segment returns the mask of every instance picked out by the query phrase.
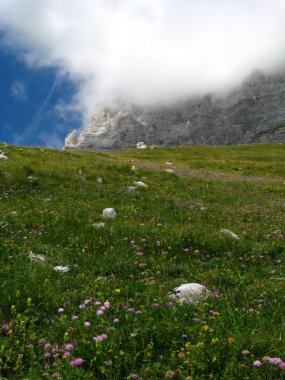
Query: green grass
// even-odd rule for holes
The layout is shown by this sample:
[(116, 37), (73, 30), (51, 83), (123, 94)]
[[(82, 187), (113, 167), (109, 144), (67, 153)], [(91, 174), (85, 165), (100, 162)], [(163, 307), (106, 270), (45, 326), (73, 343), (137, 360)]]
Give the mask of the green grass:
[[(285, 361), (284, 338), (284, 303), (285, 163), (285, 145), (259, 145), (232, 147), (214, 147), (156, 148), (143, 151), (135, 150), (105, 154), (16, 147), (0, 145), (0, 149), (7, 153), (8, 161), (0, 160), (0, 295), (0, 379), (41, 379), (58, 372), (62, 379), (95, 379), (122, 380), (136, 374), (143, 379), (285, 379), (284, 372), (279, 366), (263, 362), (263, 356), (278, 357)], [(167, 293), (181, 283), (196, 282), (206, 285), (214, 295), (198, 305), (165, 305), (169, 300)], [(91, 225), (102, 221), (102, 210), (107, 207), (114, 207), (118, 214), (115, 220), (105, 220), (105, 228), (97, 229)], [(45, 256), (45, 262), (29, 261), (29, 251)], [(126, 188), (139, 180), (149, 185), (131, 192)], [(221, 233), (221, 227), (231, 230), (240, 236), (240, 241)], [(112, 305), (101, 315), (96, 314), (99, 308), (95, 301)], [(70, 342), (74, 347), (69, 358), (63, 358), (64, 346)], [(53, 268), (58, 265), (69, 266), (69, 273), (56, 273)], [(166, 161), (173, 162), (176, 174), (165, 173)], [(69, 362), (77, 358), (85, 360), (82, 365), (70, 366)], [(92, 338), (106, 333), (109, 338), (97, 343)], [(262, 360), (262, 367), (253, 367), (253, 360)], [(128, 308), (140, 310), (142, 314), (127, 312)], [(90, 302), (84, 309), (79, 309), (85, 299)], [(43, 349), (48, 341), (54, 351)], [(83, 327), (86, 321), (91, 323), (91, 327)], [(101, 176), (103, 184), (96, 182)], [(74, 314), (79, 319), (70, 320)], [(134, 163), (138, 170), (131, 170)]]

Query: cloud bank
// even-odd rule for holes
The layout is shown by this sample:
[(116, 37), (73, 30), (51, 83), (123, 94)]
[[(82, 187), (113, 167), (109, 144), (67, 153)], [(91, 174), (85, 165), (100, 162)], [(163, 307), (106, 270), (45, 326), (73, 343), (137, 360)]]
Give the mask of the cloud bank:
[(123, 96), (137, 102), (169, 101), (175, 99), (222, 89), (236, 85), (255, 69), (270, 72), (285, 67), (285, 0), (107, 0), (0, 0), (0, 28), (3, 32), (2, 43), (9, 47), (31, 67), (56, 67), (60, 76), (65, 76), (77, 84), (77, 92), (71, 104), (57, 106), (61, 109), (78, 110), (88, 119), (93, 112), (97, 103)]

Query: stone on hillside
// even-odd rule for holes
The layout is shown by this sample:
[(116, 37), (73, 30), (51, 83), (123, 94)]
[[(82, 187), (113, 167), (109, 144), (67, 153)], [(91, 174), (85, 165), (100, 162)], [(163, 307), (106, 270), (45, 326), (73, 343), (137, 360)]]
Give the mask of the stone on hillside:
[(29, 259), (32, 261), (38, 262), (42, 262), (45, 261), (45, 257), (43, 255), (39, 254), (34, 254), (31, 250), (29, 253)]
[(105, 223), (101, 222), (96, 223), (92, 224), (92, 226), (98, 229), (99, 228), (103, 228), (105, 225)]
[(169, 169), (165, 169), (165, 172), (170, 173), (174, 173), (174, 170), (170, 168)]
[(147, 187), (149, 186), (144, 183), (145, 182), (139, 181), (133, 181), (133, 184), (138, 187), (148, 188)]
[(71, 270), (70, 269), (68, 266), (56, 266), (53, 268), (56, 272), (66, 273)]
[(3, 153), (0, 154), (0, 159), (5, 160), (6, 160), (9, 158)]
[(235, 239), (239, 240), (240, 238), (239, 236), (230, 230), (222, 228), (220, 231), (222, 232), (220, 233), (223, 233), (229, 235)]
[(167, 161), (166, 164), (167, 165), (171, 166), (172, 164), (172, 162)]
[(188, 283), (186, 284), (181, 284), (180, 286), (173, 289), (173, 293), (170, 294), (170, 298), (177, 300), (181, 303), (192, 303), (196, 304), (207, 299), (211, 294), (210, 290), (209, 290), (203, 285), (196, 283)]
[(117, 214), (115, 210), (113, 209), (115, 208), (105, 208), (103, 211), (103, 218), (107, 218), (112, 219), (116, 218)]
[(147, 149), (147, 145), (143, 142), (138, 142), (136, 146), (138, 150), (139, 149)]

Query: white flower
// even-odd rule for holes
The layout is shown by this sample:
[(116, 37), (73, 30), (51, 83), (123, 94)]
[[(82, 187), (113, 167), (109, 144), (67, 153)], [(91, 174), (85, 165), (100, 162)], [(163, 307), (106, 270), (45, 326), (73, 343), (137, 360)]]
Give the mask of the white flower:
[(68, 266), (56, 266), (53, 268), (56, 272), (60, 272), (65, 273), (71, 270), (70, 269)]
[(32, 261), (41, 262), (45, 261), (45, 257), (43, 255), (39, 254), (34, 254), (31, 250), (29, 253), (29, 259)]

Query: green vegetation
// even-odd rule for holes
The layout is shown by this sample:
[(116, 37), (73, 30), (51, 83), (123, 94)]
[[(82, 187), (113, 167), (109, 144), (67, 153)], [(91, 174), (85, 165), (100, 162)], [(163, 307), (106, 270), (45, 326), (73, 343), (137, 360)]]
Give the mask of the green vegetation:
[[(206, 148), (199, 147), (135, 150), (105, 154), (16, 147), (0, 145), (9, 158), (0, 162), (0, 295), (0, 379), (16, 379), (35, 380), (44, 378), (121, 380), (126, 379), (225, 379), (285, 379), (284, 365), (279, 361), (285, 361), (284, 338), (284, 303), (285, 163), (285, 145), (266, 145)], [(212, 296), (202, 303), (196, 305), (169, 303), (168, 293), (176, 286), (192, 282), (201, 283), (212, 291)], [(116, 219), (102, 220), (102, 210), (113, 206), (118, 214)], [(127, 189), (134, 181), (144, 181), (149, 188)], [(240, 239), (221, 233), (222, 227), (235, 232)], [(169, 160), (176, 169), (174, 174), (165, 172)], [(69, 267), (66, 273), (54, 271), (55, 266)], [(102, 229), (91, 225), (102, 221), (106, 224)]]

